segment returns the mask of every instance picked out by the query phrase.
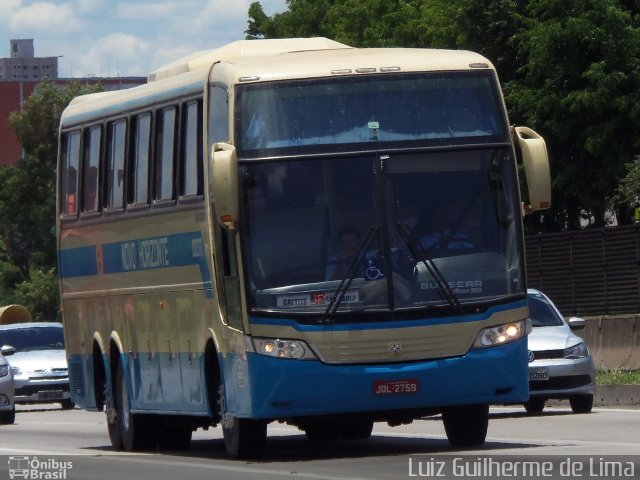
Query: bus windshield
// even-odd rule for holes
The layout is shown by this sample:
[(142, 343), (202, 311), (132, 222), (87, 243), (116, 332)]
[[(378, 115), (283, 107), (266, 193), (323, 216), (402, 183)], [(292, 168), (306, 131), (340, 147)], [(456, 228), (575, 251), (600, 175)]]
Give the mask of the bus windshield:
[(510, 147), (494, 147), (391, 153), (372, 153), (265, 161), (244, 161), (240, 168), (243, 216), (240, 228), (250, 309), (254, 312), (305, 314), (323, 319), (333, 315), (338, 322), (342, 313), (452, 308), (491, 301), (524, 291), (515, 169)]
[(294, 148), (315, 151), (331, 151), (352, 149), (354, 144), (393, 143), (452, 144), (487, 143), (507, 140), (500, 98), (492, 71), (370, 75), (359, 77), (345, 77), (240, 85), (237, 90), (236, 119), (236, 144), (239, 154), (245, 158), (269, 155)]

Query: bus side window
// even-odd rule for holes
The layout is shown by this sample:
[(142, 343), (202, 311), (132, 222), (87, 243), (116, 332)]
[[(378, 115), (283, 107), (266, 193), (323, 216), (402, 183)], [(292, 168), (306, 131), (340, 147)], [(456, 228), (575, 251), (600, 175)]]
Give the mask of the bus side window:
[(106, 192), (106, 209), (122, 209), (124, 205), (124, 173), (126, 142), (126, 120), (122, 119), (112, 122), (108, 125), (107, 156), (106, 182), (105, 186)]
[(239, 330), (243, 330), (243, 325), (241, 304), (240, 281), (238, 269), (236, 245), (235, 244), (235, 232), (221, 228), (219, 230), (221, 263), (223, 272), (224, 292), (224, 309), (226, 313), (226, 323), (230, 326)]
[(78, 183), (78, 174), (80, 154), (80, 132), (73, 132), (64, 135), (62, 155), (61, 190), (61, 203), (60, 210), (64, 216), (77, 215)]
[(209, 144), (220, 142), (230, 142), (229, 117), (229, 112), (228, 93), (226, 89), (220, 86), (212, 86), (210, 93), (209, 134)]
[(182, 114), (181, 150), (180, 163), (180, 184), (179, 195), (183, 197), (188, 196), (199, 196), (203, 194), (203, 158), (202, 135), (202, 101), (198, 100), (194, 100), (183, 105)]
[(150, 147), (151, 117), (151, 113), (145, 113), (135, 116), (135, 127), (133, 153), (129, 170), (131, 177), (129, 195), (128, 193), (129, 202), (134, 205), (147, 205), (149, 200), (149, 163)]
[(99, 172), (102, 132), (102, 126), (94, 126), (85, 132), (83, 167), (83, 174), (82, 211), (86, 213), (93, 213), (98, 211), (99, 203)]
[(155, 178), (155, 184), (154, 199), (160, 201), (174, 199), (174, 167), (176, 147), (176, 107), (172, 106), (161, 110), (158, 116), (158, 122), (156, 132)]

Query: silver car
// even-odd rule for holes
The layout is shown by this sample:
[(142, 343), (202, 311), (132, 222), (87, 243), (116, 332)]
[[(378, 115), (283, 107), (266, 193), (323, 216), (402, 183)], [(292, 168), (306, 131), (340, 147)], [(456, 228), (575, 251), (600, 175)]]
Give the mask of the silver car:
[(14, 383), (12, 371), (8, 361), (5, 357), (14, 353), (14, 349), (11, 347), (2, 347), (0, 355), (0, 424), (13, 424), (15, 420)]
[(0, 345), (13, 347), (16, 351), (9, 360), (15, 383), (15, 403), (60, 403), (64, 409), (74, 407), (70, 394), (67, 362), (64, 347), (63, 327), (61, 323), (48, 322), (0, 325)]
[(588, 413), (592, 410), (595, 387), (595, 365), (587, 347), (583, 340), (571, 331), (586, 327), (585, 319), (573, 317), (566, 321), (548, 297), (538, 290), (528, 289), (528, 295), (532, 332), (528, 337), (529, 347), (529, 380), (530, 394), (529, 401), (525, 403), (525, 408), (528, 413), (540, 413), (544, 408), (547, 399), (568, 399), (573, 413)]

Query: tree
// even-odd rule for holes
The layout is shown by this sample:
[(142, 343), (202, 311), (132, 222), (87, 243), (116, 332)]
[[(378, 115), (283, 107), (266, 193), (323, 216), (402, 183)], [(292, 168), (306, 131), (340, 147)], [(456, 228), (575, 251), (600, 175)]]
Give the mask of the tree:
[[(259, 3), (253, 3), (249, 11), (249, 33), (252, 38), (269, 38), (322, 35), (356, 47), (386, 46), (460, 48), (476, 51), (484, 55), (495, 64), (504, 87), (511, 121), (534, 127), (546, 139), (551, 161), (553, 181), (552, 210), (528, 218), (526, 224), (529, 229), (557, 230), (581, 228), (585, 219), (595, 226), (603, 225), (618, 181), (624, 174), (624, 166), (640, 152), (640, 4), (633, 0), (427, 0), (287, 0), (288, 11), (269, 17), (265, 15)], [(618, 220), (626, 220), (625, 205), (617, 204)]]
[[(31, 306), (37, 310), (31, 312), (34, 317), (51, 318), (51, 313), (57, 310), (57, 294), (52, 298), (51, 294), (43, 295), (44, 291), (51, 292), (51, 286), (44, 288), (46, 282), (56, 285), (55, 276), (56, 260), (55, 247), (55, 206), (56, 162), (58, 146), (57, 133), (62, 111), (76, 95), (100, 91), (100, 86), (82, 86), (75, 81), (62, 87), (56, 86), (53, 81), (47, 80), (38, 84), (32, 95), (25, 101), (23, 111), (10, 115), (9, 124), (23, 147), (25, 155), (13, 165), (0, 168), (0, 273), (0, 296), (6, 304), (17, 301), (17, 297), (24, 299), (40, 297), (39, 303), (34, 301)], [(33, 295), (28, 294), (30, 287), (34, 288)]]
[(553, 210), (544, 216), (547, 230), (578, 229), (584, 219), (590, 219), (594, 226), (604, 226), (606, 211), (611, 205), (608, 199), (616, 189), (617, 179), (623, 177), (624, 167), (638, 152), (640, 125), (640, 34), (634, 17), (616, 0), (532, 0), (527, 7), (528, 20), (515, 39), (521, 56), (526, 60), (518, 72), (518, 79), (508, 85), (506, 99), (517, 116), (545, 136), (552, 161), (553, 189)]

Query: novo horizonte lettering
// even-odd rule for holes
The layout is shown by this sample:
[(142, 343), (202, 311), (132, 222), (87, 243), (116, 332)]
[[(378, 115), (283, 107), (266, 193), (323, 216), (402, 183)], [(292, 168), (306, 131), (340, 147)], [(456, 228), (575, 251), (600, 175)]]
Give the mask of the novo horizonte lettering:
[(170, 265), (169, 256), (168, 239), (165, 237), (155, 238), (136, 241), (124, 242), (121, 245), (121, 249), (122, 271), (129, 271), (167, 267)]

